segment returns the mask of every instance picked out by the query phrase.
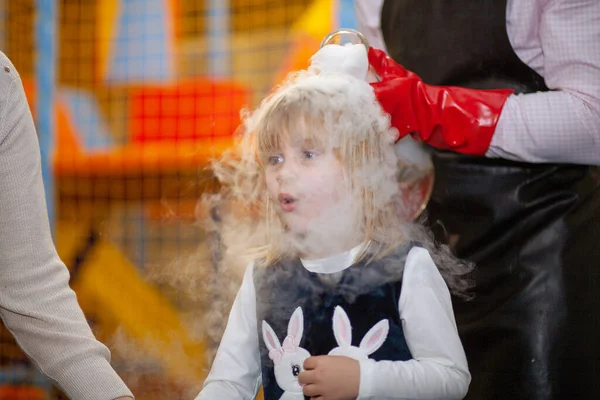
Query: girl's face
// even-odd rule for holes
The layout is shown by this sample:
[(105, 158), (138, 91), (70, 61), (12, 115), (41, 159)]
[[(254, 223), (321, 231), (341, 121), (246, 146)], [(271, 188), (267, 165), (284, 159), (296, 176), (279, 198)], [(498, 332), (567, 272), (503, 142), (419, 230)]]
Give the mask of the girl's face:
[(329, 224), (339, 219), (331, 217), (338, 215), (343, 219), (342, 211), (351, 200), (350, 184), (344, 176), (342, 164), (331, 150), (318, 150), (308, 141), (303, 140), (292, 143), (288, 140), (284, 140), (280, 149), (265, 154), (265, 176), (268, 193), (278, 215), (291, 232), (299, 234), (308, 234), (311, 230), (329, 229), (321, 226), (321, 222)]

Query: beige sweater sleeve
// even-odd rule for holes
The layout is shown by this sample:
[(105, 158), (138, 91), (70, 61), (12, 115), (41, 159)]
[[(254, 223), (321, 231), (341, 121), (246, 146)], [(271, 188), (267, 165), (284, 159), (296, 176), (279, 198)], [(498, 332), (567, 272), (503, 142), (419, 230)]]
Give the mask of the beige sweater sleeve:
[(39, 145), (32, 117), (26, 99), (20, 78), (14, 67), (5, 55), (0, 51), (0, 314), (4, 322), (22, 348), (34, 361), (42, 373), (57, 383), (70, 398), (80, 400), (108, 400), (132, 394), (111, 366), (109, 350), (94, 337), (79, 306), (75, 294), (69, 286), (69, 272), (58, 256), (51, 236), (42, 181)]

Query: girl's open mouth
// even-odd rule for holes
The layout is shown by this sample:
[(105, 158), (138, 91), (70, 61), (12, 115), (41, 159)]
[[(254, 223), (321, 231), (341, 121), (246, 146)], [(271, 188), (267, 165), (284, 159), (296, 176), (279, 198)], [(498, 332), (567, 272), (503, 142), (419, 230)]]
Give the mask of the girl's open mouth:
[(286, 193), (281, 193), (278, 197), (281, 209), (286, 212), (290, 212), (294, 210), (296, 208), (297, 200), (292, 196)]

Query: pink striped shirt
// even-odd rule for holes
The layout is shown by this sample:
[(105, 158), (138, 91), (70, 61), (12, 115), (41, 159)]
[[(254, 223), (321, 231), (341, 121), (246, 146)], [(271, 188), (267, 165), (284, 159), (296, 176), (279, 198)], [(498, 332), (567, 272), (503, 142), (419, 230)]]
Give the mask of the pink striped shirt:
[[(544, 78), (547, 86), (553, 91), (509, 96), (503, 109), (487, 156), (538, 163), (547, 162), (600, 165), (600, 0), (532, 0), (524, 1), (508, 0), (506, 16), (508, 37), (518, 57)], [(380, 12), (384, 0), (355, 0), (359, 28), (367, 37), (372, 46), (385, 49), (380, 28)]]

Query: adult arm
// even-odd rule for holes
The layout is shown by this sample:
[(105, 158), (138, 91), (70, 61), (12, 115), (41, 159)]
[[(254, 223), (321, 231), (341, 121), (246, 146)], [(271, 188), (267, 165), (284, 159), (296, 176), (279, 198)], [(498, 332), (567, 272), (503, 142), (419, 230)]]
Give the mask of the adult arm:
[(41, 173), (40, 150), (34, 125), (19, 75), (7, 57), (0, 51), (0, 315), (22, 349), (34, 362), (42, 373), (57, 384), (72, 399), (106, 400), (133, 396), (109, 363), (110, 354), (107, 348), (95, 339), (77, 301), (76, 296), (69, 286), (69, 272), (58, 256), (51, 237)]

